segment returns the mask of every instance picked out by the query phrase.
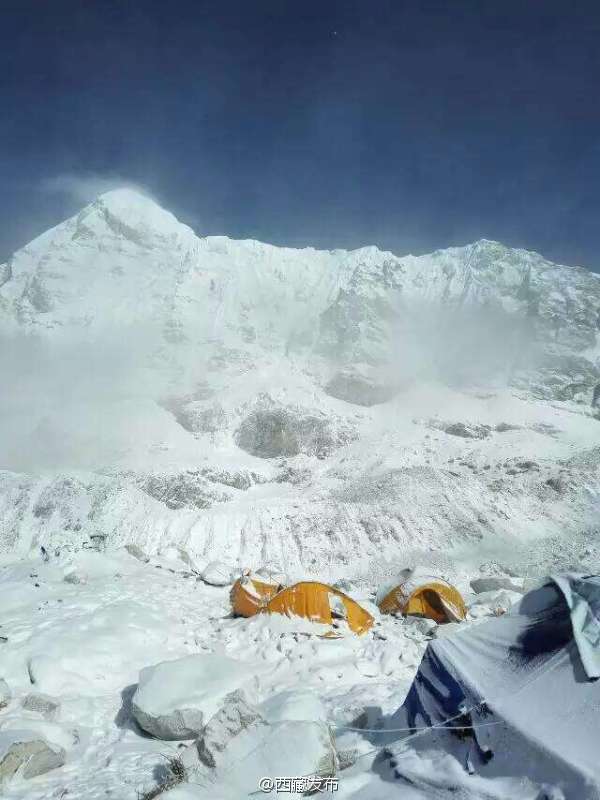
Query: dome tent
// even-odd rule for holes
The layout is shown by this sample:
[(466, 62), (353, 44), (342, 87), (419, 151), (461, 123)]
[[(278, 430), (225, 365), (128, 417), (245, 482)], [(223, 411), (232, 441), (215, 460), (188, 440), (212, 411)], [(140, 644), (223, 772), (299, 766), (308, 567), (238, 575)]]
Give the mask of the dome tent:
[[(404, 704), (386, 722), (384, 740), (388, 756), (393, 756), (396, 778), (428, 785), (432, 760), (436, 761), (438, 783), (442, 772), (450, 776), (455, 789), (462, 789), (469, 798), (476, 784), (482, 796), (553, 797), (577, 800), (600, 800), (600, 763), (596, 749), (600, 736), (600, 607), (600, 576), (556, 576), (526, 595), (507, 615), (456, 631), (452, 636), (430, 642)], [(497, 792), (512, 780), (514, 791)]]
[(376, 601), (381, 613), (398, 613), (426, 617), (432, 619), (441, 624), (448, 622), (456, 622), (464, 620), (466, 616), (466, 607), (460, 592), (453, 586), (443, 579), (428, 574), (420, 570), (406, 569), (391, 583), (386, 585), (378, 592)]
[(327, 624), (337, 628), (343, 620), (353, 632), (360, 635), (366, 632), (374, 623), (373, 617), (354, 600), (339, 590), (329, 585), (313, 581), (301, 582), (282, 590), (269, 601), (265, 608), (265, 612), (282, 614), (289, 617), (302, 617), (312, 621)]
[(269, 600), (279, 592), (287, 581), (284, 576), (269, 573), (269, 571), (264, 569), (253, 572), (246, 569), (234, 583), (230, 593), (230, 598), (233, 612), (235, 616), (251, 617), (265, 608)]

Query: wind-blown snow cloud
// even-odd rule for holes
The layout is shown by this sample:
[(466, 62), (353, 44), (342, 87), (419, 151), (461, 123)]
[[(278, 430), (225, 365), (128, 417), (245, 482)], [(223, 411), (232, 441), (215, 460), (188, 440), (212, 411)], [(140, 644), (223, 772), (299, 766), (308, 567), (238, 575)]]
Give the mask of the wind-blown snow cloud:
[(0, 374), (11, 376), (0, 393), (0, 468), (21, 471), (41, 471), (65, 468), (94, 468), (100, 464), (113, 463), (137, 441), (146, 441), (167, 416), (156, 403), (167, 389), (162, 376), (148, 368), (148, 360), (158, 343), (153, 330), (141, 327), (137, 330), (117, 331), (104, 335), (101, 341), (46, 341), (35, 336), (0, 337)]
[(119, 188), (130, 188), (156, 200), (149, 189), (118, 175), (105, 176), (93, 173), (85, 174), (64, 173), (42, 179), (39, 184), (39, 190), (45, 193), (65, 196), (77, 203), (89, 203), (101, 194)]

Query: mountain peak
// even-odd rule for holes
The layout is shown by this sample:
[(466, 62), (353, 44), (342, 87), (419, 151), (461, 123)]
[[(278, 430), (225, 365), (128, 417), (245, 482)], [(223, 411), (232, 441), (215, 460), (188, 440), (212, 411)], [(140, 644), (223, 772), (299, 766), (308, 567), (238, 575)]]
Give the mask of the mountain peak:
[(114, 211), (123, 208), (155, 206), (160, 208), (159, 204), (151, 197), (140, 190), (128, 186), (125, 186), (104, 192), (97, 197), (93, 204), (99, 203)]
[(113, 232), (134, 239), (153, 237), (170, 237), (190, 230), (170, 212), (162, 208), (154, 199), (140, 191), (129, 187), (123, 187), (103, 193), (81, 211), (77, 219), (78, 229), (90, 234), (100, 234), (108, 228)]

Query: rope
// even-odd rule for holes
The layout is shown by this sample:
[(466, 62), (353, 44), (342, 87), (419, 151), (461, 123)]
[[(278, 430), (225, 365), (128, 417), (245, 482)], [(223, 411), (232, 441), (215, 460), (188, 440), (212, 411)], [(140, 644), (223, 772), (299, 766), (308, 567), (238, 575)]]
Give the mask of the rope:
[[(470, 708), (443, 722), (416, 730), (414, 728), (410, 729), (374, 729), (354, 728), (350, 726), (331, 725), (336, 728), (364, 732), (388, 733), (401, 732), (407, 732), (411, 734), (402, 740), (403, 743), (418, 737), (424, 734), (438, 729), (442, 729), (451, 722), (468, 714), (475, 710), (482, 703), (478, 703)], [(479, 725), (463, 726), (453, 726), (452, 730), (475, 730), (480, 727), (505, 724), (502, 720), (497, 722), (483, 723)], [(387, 749), (387, 745), (376, 747), (361, 754), (357, 757), (354, 763), (370, 755), (382, 753)], [(265, 794), (261, 789), (248, 793), (248, 797)], [(300, 776), (293, 776), (302, 779), (308, 779), (316, 777), (314, 773)], [(249, 756), (245, 756), (242, 761)], [(252, 751), (249, 755), (256, 751)]]
[[(437, 725), (420, 728), (383, 728), (371, 729), (347, 726), (330, 723), (332, 727), (341, 730), (345, 730), (368, 733), (396, 733), (405, 732), (415, 734), (420, 732), (432, 730), (436, 728), (441, 728), (448, 724), (449, 720)], [(452, 726), (452, 730), (477, 730), (478, 728), (505, 724), (503, 721), (496, 721), (494, 722), (481, 723), (476, 725)]]

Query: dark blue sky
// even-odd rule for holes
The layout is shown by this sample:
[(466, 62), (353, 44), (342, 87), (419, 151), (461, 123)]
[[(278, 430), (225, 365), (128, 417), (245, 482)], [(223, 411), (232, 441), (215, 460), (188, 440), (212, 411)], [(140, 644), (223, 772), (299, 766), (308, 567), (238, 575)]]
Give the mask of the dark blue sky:
[(374, 243), (399, 253), (420, 252), (485, 237), (538, 250), (554, 260), (600, 268), (600, 3), (557, 0), (224, 0), (95, 0), (4, 0), (0, 13), (0, 180), (0, 258), (79, 208), (90, 193), (125, 180), (145, 185), (165, 205), (202, 234), (223, 234), (298, 246), (351, 247)]

